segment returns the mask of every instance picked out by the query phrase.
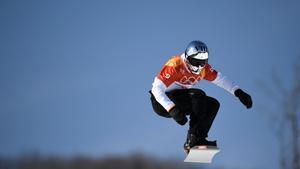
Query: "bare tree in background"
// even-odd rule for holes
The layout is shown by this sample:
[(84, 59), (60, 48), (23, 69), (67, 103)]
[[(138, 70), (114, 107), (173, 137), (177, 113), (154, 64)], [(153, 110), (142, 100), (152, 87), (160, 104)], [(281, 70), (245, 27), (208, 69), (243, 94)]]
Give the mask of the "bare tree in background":
[(264, 105), (260, 105), (262, 110), (271, 121), (271, 127), (275, 134), (279, 142), (279, 147), (280, 169), (300, 169), (300, 154), (299, 156), (300, 140), (299, 136), (300, 128), (299, 124), (300, 118), (300, 57), (298, 57), (292, 66), (290, 70), (281, 70), (280, 68), (285, 68), (283, 67), (278, 67), (280, 69), (285, 76), (281, 77), (275, 72), (272, 73), (270, 79), (266, 79), (263, 81), (258, 81), (258, 85), (262, 90), (265, 96), (267, 97), (268, 103)]

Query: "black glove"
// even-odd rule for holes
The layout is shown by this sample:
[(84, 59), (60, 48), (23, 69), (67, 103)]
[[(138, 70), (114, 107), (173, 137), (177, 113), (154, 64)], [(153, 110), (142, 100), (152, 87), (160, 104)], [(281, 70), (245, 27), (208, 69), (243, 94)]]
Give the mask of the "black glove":
[(169, 113), (177, 123), (181, 125), (185, 125), (188, 120), (186, 116), (184, 114), (180, 112), (179, 107), (178, 109), (175, 105), (169, 112)]
[(252, 100), (250, 95), (246, 93), (242, 90), (241, 89), (237, 89), (234, 93), (235, 96), (239, 98), (239, 99), (247, 108), (248, 109), (252, 107)]

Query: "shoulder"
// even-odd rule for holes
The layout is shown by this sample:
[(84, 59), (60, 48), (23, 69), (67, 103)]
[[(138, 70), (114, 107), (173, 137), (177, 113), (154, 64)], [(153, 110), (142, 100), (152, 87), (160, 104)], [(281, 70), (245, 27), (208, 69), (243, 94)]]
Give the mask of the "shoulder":
[(182, 60), (181, 60), (180, 56), (174, 56), (167, 62), (161, 70), (157, 77), (160, 80), (168, 87), (169, 86), (175, 81), (177, 80), (179, 76), (179, 72), (178, 71), (182, 64)]
[(184, 64), (182, 58), (179, 56), (173, 56), (172, 58), (168, 60), (168, 61), (165, 65), (165, 66), (169, 66), (175, 68), (182, 66)]
[(206, 80), (213, 81), (217, 76), (218, 72), (214, 69), (213, 69), (211, 65), (207, 64), (206, 64), (204, 68), (204, 72), (202, 73), (204, 73), (204, 77)]
[(214, 70), (212, 66), (210, 64), (206, 64), (204, 68), (206, 72), (208, 71), (212, 72)]

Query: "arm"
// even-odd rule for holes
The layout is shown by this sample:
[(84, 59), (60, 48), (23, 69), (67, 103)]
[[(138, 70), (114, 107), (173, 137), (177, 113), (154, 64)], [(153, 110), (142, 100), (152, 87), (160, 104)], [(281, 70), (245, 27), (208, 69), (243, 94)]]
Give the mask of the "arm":
[(187, 118), (186, 117), (180, 110), (169, 98), (165, 93), (168, 86), (172, 85), (176, 80), (178, 76), (178, 74), (174, 66), (166, 65), (165, 65), (158, 75), (154, 80), (151, 91), (155, 98), (164, 108), (173, 118), (178, 124), (183, 125), (187, 122)]
[(155, 98), (165, 109), (166, 110), (169, 112), (169, 110), (175, 106), (175, 105), (168, 97), (165, 93), (167, 87), (161, 80), (156, 77), (153, 82), (151, 91)]
[(217, 74), (216, 78), (212, 81), (211, 82), (216, 85), (224, 89), (230, 93), (234, 95), (234, 93), (238, 88), (239, 90), (239, 86), (237, 85), (225, 76), (224, 76), (219, 72), (217, 72)]
[(252, 107), (252, 101), (251, 96), (239, 88), (239, 86), (237, 85), (225, 76), (213, 69), (209, 66), (209, 69), (206, 74), (205, 79), (210, 81), (216, 85), (224, 89), (230, 93), (234, 95), (239, 98), (239, 99), (248, 109)]
[(187, 118), (185, 117), (183, 113), (181, 113), (179, 109), (168, 97), (165, 93), (166, 87), (167, 89), (166, 85), (160, 80), (161, 79), (155, 78), (151, 91), (155, 98), (165, 109), (173, 118), (178, 124), (183, 125), (187, 122)]
[(214, 80), (211, 82), (215, 84), (220, 87), (221, 87), (229, 92), (239, 98), (239, 99), (246, 107), (248, 109), (252, 107), (252, 100), (250, 95), (249, 95), (241, 89), (235, 84), (225, 76), (223, 76), (219, 71), (218, 74), (215, 80)]

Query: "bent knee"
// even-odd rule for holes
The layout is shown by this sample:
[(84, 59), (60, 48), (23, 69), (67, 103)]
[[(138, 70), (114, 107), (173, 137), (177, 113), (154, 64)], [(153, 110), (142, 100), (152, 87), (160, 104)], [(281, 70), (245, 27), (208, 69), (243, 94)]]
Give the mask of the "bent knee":
[(212, 108), (217, 111), (218, 111), (218, 110), (220, 107), (220, 103), (217, 99), (207, 96), (207, 101), (211, 108)]
[(192, 89), (188, 89), (188, 92), (191, 97), (202, 97), (206, 96), (206, 93), (202, 90), (201, 89), (191, 88)]

